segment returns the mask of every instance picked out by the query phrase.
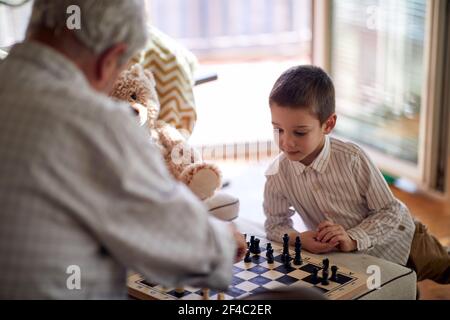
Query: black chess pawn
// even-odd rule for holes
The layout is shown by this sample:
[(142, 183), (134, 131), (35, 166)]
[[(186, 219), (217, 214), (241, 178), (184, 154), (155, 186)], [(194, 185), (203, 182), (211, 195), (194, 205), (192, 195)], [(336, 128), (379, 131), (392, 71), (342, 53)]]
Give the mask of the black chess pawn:
[(301, 249), (301, 240), (299, 236), (297, 236), (295, 242), (295, 247), (300, 246)]
[(248, 248), (245, 255), (244, 262), (247, 263), (252, 262), (252, 260), (250, 256), (250, 251)]
[(260, 244), (260, 239), (256, 238), (255, 238), (254, 243), (253, 253), (257, 255), (261, 253)]
[(303, 263), (301, 255), (301, 244), (300, 237), (296, 237), (295, 248), (295, 253), (294, 264), (297, 265), (301, 265)]
[(315, 283), (319, 282), (318, 281), (318, 275), (319, 269), (315, 267), (313, 267), (312, 272), (312, 281)]
[(300, 252), (296, 253), (294, 260), (294, 265), (297, 265), (298, 266), (303, 264), (303, 261), (301, 257)]
[(183, 297), (185, 293), (185, 289), (183, 287), (179, 287), (175, 289), (175, 293), (174, 295), (178, 298), (179, 298)]
[(338, 279), (337, 270), (338, 272), (338, 267), (334, 265), (331, 268), (332, 274), (330, 278), (331, 281), (335, 281), (335, 283)]
[(327, 271), (328, 271), (329, 265), (329, 259), (327, 258), (323, 260), (323, 269)]
[(273, 264), (274, 262), (273, 249), (271, 248), (267, 251), (266, 255), (267, 259), (267, 263), (269, 264)]
[(254, 253), (255, 240), (255, 236), (251, 236), (250, 240), (250, 244), (249, 248), (251, 253)]
[(328, 270), (323, 269), (322, 272), (322, 277), (321, 284), (324, 285), (328, 285), (329, 283), (328, 276), (329, 278)]
[(292, 256), (291, 258), (289, 251), (286, 253), (282, 253), (281, 256), (281, 261), (284, 263), (290, 262), (292, 260)]
[(273, 250), (272, 247), (270, 243), (268, 243), (266, 247), (266, 256), (267, 258), (271, 251), (272, 251), (273, 254)]
[(289, 254), (289, 238), (288, 234), (284, 234), (283, 239), (283, 254), (282, 252), (283, 256), (285, 254)]
[(287, 254), (283, 254), (283, 258), (284, 257), (282, 260), (284, 264), (284, 265), (286, 268), (290, 268), (291, 267), (291, 263), (290, 261), (291, 259), (289, 255)]

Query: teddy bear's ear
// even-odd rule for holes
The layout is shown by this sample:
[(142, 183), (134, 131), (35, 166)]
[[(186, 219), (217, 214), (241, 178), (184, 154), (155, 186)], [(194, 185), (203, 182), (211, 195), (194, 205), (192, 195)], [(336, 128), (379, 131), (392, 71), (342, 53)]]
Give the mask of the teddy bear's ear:
[(132, 76), (136, 77), (140, 77), (140, 76), (142, 73), (142, 66), (139, 64), (133, 64), (128, 70)]

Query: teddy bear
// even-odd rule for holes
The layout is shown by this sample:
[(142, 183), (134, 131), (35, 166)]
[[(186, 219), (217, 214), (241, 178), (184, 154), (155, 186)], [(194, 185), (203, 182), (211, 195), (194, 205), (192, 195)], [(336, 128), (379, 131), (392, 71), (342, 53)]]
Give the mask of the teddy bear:
[(201, 200), (205, 200), (213, 196), (217, 190), (221, 185), (221, 173), (217, 166), (213, 164), (203, 162), (198, 152), (190, 146), (179, 130), (163, 121), (158, 120), (158, 117), (160, 108), (157, 94), (155, 88), (155, 81), (152, 74), (149, 70), (145, 70), (140, 64), (135, 64), (123, 71), (114, 85), (110, 96), (116, 99), (128, 102), (138, 117), (141, 125), (146, 125), (149, 130), (149, 134), (160, 150), (166, 163), (167, 167), (174, 178), (182, 182)]
[(137, 63), (122, 72), (115, 83), (111, 92), (111, 97), (127, 102), (135, 113), (141, 126), (146, 126), (151, 137), (160, 150), (167, 164), (168, 169), (175, 178), (187, 185), (196, 196), (204, 202), (211, 215), (226, 222), (238, 218), (240, 203), (239, 199), (221, 190), (217, 190), (221, 185), (221, 172), (215, 165), (204, 163), (194, 148), (189, 146), (184, 135), (177, 129), (164, 121), (158, 120), (160, 106), (158, 97), (155, 87), (155, 80), (151, 71), (143, 68), (141, 64)]

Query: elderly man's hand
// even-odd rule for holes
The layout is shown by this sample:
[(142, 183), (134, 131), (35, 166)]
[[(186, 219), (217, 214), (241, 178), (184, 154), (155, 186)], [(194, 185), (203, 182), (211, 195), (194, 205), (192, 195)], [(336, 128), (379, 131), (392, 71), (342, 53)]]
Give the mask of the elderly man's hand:
[(246, 252), (247, 248), (247, 244), (246, 244), (244, 235), (238, 231), (235, 225), (231, 223), (230, 226), (231, 231), (235, 240), (236, 246), (235, 258), (235, 262), (238, 262), (242, 260)]

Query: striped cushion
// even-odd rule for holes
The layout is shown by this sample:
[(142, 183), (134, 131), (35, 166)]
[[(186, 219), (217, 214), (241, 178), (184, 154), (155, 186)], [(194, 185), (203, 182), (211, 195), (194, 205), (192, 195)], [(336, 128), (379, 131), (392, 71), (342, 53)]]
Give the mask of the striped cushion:
[(139, 61), (145, 69), (150, 69), (154, 75), (156, 82), (156, 87), (161, 107), (159, 119), (177, 128), (186, 130), (187, 135), (191, 134), (195, 124), (196, 118), (195, 104), (193, 92), (194, 80), (194, 70), (197, 64), (195, 56), (189, 51), (171, 38), (154, 27), (149, 27), (149, 42), (139, 57)]

